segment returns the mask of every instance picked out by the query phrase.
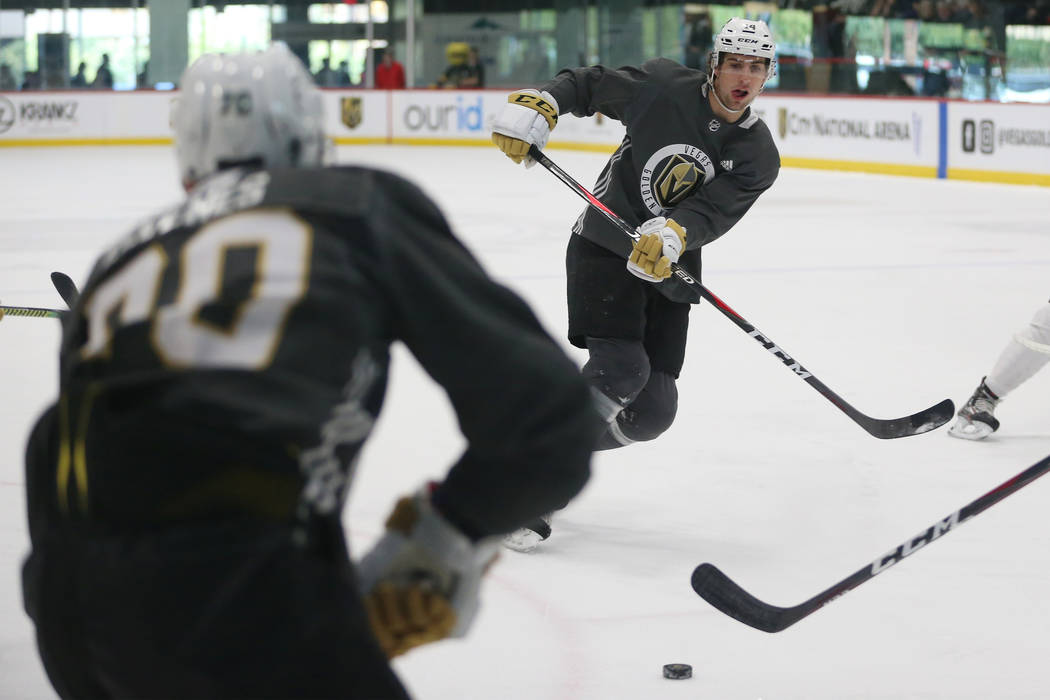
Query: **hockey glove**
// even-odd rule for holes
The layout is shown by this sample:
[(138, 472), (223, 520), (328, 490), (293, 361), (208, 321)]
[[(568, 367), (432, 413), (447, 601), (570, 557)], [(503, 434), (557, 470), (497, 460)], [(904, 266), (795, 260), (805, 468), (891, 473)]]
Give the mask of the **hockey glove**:
[(541, 149), (546, 145), (550, 132), (556, 125), (558, 117), (558, 104), (550, 93), (527, 89), (510, 94), (508, 102), (493, 123), (492, 141), (517, 164), (524, 160), (527, 168), (536, 163), (528, 154), (530, 145), (534, 144)]
[(660, 282), (670, 276), (672, 264), (678, 261), (681, 253), (685, 248), (687, 236), (685, 229), (672, 219), (661, 217), (654, 217), (642, 223), (636, 230), (639, 234), (627, 263), (628, 271), (640, 278), (652, 282)]
[(479, 606), (480, 579), (497, 555), (498, 538), (488, 538), (475, 543), (444, 518), (431, 504), (427, 487), (416, 494), (400, 499), (386, 522), (386, 533), (359, 563), (358, 573), (373, 633), (389, 659), (418, 646), (449, 637), (464, 637), (472, 622)]

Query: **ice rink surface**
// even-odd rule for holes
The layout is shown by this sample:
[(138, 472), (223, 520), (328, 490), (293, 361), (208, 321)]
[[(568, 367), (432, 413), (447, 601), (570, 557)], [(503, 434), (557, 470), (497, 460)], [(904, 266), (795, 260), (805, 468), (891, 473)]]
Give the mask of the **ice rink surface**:
[[(1000, 404), (1001, 430), (983, 444), (949, 439), (945, 430), (889, 442), (874, 440), (714, 309), (694, 307), (677, 422), (661, 439), (595, 456), (593, 478), (579, 499), (556, 517), (553, 537), (531, 556), (506, 551), (486, 583), (481, 614), (469, 639), (425, 646), (395, 664), (418, 700), (641, 700), (682, 698), (786, 700), (1046, 698), (1050, 690), (1047, 632), (1050, 627), (1050, 479), (1033, 484), (889, 571), (778, 635), (752, 630), (712, 609), (691, 590), (688, 577), (699, 562), (712, 561), (756, 596), (772, 604), (793, 605), (814, 595), (1050, 453), (1050, 370), (1045, 370)], [(787, 169), (734, 230), (705, 249), (705, 285), (859, 410), (879, 418), (910, 414), (946, 398), (964, 402), (1007, 341), (1050, 296), (1050, 189)], [(47, 274), (62, 269), (82, 283), (95, 254), (139, 218), (180, 197), (170, 148), (0, 149), (0, 298), (7, 304), (60, 306)], [(541, 167), (525, 171), (491, 148), (342, 147), (338, 159), (395, 170), (419, 184), (441, 205), (455, 229), (493, 274), (526, 297), (556, 338), (565, 336), (563, 246), (583, 202)], [(18, 571), (27, 546), (21, 454), (30, 424), (56, 391), (57, 321), (6, 317), (0, 325), (0, 367), (4, 368), (0, 450), (0, 699), (33, 700), (54, 697), (36, 656), (30, 623), (22, 611)], [(447, 402), (406, 351), (398, 351), (385, 411), (366, 450), (346, 517), (355, 554), (371, 544), (396, 496), (442, 474), (463, 445)], [(605, 161), (602, 155), (550, 150), (553, 160), (589, 187)], [(665, 681), (660, 666), (673, 661), (693, 664), (692, 680)], [(579, 364), (586, 357), (564, 343)]]

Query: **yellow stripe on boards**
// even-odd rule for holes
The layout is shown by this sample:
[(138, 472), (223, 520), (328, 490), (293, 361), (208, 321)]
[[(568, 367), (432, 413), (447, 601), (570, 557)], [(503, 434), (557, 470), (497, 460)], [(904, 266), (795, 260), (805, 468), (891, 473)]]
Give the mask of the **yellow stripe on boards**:
[[(782, 166), (803, 169), (832, 170), (931, 178), (937, 178), (937, 167), (929, 166), (782, 156)], [(0, 139), (0, 147), (33, 147), (171, 145), (174, 140), (164, 137), (150, 138), (40, 139)], [(339, 145), (375, 145), (384, 144), (418, 146), (494, 147), (490, 139), (353, 137), (352, 137), (333, 137), (332, 141)], [(947, 179), (1027, 185), (1050, 186), (1050, 174), (948, 168)], [(620, 144), (610, 144), (575, 142), (554, 142), (547, 145), (547, 149), (583, 151), (612, 154)]]
[(952, 168), (948, 168), (947, 173), (948, 179), (1028, 185), (1050, 186), (1050, 174), (1024, 173)]
[(855, 172), (860, 172), (934, 178), (937, 178), (937, 168), (933, 166), (924, 166), (858, 161), (847, 161), (793, 157), (781, 157), (782, 166), (807, 169), (836, 170)]
[(386, 144), (390, 142), (386, 137), (332, 137), (331, 141), (338, 145), (363, 145)]

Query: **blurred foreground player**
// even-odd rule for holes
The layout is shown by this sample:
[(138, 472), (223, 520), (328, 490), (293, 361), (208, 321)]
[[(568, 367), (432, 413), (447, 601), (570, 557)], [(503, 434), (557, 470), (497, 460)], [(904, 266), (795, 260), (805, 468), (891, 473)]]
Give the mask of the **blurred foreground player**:
[[(301, 63), (281, 44), (261, 53), (203, 57), (187, 69), (173, 114), (178, 164), (189, 195), (184, 202), (143, 223), (101, 256), (63, 328), (59, 400), (38, 421), (27, 448), (27, 485), (32, 551), (24, 568), (25, 605), (37, 628), (39, 650), (50, 679), (62, 698), (406, 698), (386, 659), (420, 644), (466, 633), (477, 608), (480, 579), (496, 553), (499, 537), (576, 494), (588, 478), (590, 449), (601, 427), (585, 382), (521, 299), (488, 278), (422, 191), (394, 175), (364, 168), (323, 166), (321, 97)], [(387, 377), (390, 344), (403, 342), (449, 396), (469, 446), (443, 479), (399, 501), (380, 540), (354, 570), (339, 519), (361, 447), (379, 414)], [(406, 435), (429, 427), (405, 425)]]
[(949, 436), (971, 440), (982, 440), (998, 429), (1000, 424), (994, 413), (998, 403), (1014, 390), (1033, 376), (1050, 360), (1050, 303), (1043, 305), (1033, 316), (1026, 327), (1014, 335), (1003, 350), (989, 374), (983, 378), (974, 393), (958, 412), (956, 421), (949, 429)]
[[(683, 365), (693, 291), (670, 274), (673, 262), (700, 280), (701, 248), (729, 231), (773, 183), (779, 173), (779, 155), (767, 126), (750, 107), (775, 71), (775, 44), (765, 22), (733, 17), (716, 36), (707, 74), (663, 58), (617, 69), (595, 66), (563, 70), (541, 89), (513, 92), (493, 125), (493, 142), (515, 162), (533, 163), (527, 154), (532, 143), (543, 149), (560, 113), (587, 117), (599, 112), (625, 124), (626, 137), (601, 171), (592, 193), (628, 223), (636, 224), (639, 237), (634, 243), (592, 207), (586, 208), (572, 228), (566, 256), (569, 339), (574, 346), (587, 349), (589, 358), (583, 369), (608, 425), (596, 448), (605, 450), (654, 439), (670, 428), (678, 408), (677, 380)], [(549, 518), (507, 538), (508, 547), (525, 551), (550, 534)]]

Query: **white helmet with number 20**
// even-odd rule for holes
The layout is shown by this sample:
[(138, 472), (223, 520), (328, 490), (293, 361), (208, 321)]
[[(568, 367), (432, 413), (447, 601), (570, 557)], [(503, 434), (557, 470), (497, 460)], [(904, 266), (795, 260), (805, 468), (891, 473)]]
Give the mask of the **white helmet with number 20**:
[(321, 94), (301, 61), (282, 43), (275, 43), (265, 51), (203, 55), (184, 71), (180, 84), (180, 95), (172, 106), (171, 123), (174, 131), (176, 156), (183, 183), (188, 186), (221, 169), (243, 164), (267, 167), (322, 165), (326, 151)]
[(767, 81), (775, 75), (776, 51), (775, 44), (768, 26), (764, 21), (739, 18), (730, 18), (715, 37), (711, 65), (713, 69), (718, 66), (720, 53), (729, 53), (755, 56), (768, 59)]

